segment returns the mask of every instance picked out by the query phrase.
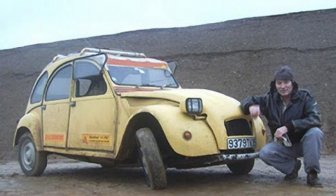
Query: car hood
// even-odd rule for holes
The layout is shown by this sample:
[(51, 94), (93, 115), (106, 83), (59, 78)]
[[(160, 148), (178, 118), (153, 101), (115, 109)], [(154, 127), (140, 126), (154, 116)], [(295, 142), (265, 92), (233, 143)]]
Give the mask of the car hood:
[(241, 114), (240, 111), (239, 102), (233, 98), (217, 92), (209, 90), (201, 89), (173, 89), (171, 90), (145, 91), (137, 92), (126, 92), (119, 94), (124, 98), (130, 98), (153, 99), (157, 99), (168, 100), (180, 104), (185, 104), (185, 100), (188, 98), (201, 98), (203, 103), (203, 113), (210, 113), (214, 112), (218, 115), (223, 117), (223, 115), (228, 114), (237, 113)]

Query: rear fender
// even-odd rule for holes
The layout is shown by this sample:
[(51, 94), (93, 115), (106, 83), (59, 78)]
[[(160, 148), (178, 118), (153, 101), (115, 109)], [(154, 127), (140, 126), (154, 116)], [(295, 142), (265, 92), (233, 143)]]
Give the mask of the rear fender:
[(43, 146), (42, 148), (41, 128), (41, 122), (38, 114), (34, 112), (30, 112), (32, 113), (25, 114), (19, 121), (14, 136), (13, 146), (16, 146), (18, 143), (20, 138), (24, 133), (29, 132), (30, 132), (34, 140), (35, 145), (37, 150), (39, 151), (42, 150)]

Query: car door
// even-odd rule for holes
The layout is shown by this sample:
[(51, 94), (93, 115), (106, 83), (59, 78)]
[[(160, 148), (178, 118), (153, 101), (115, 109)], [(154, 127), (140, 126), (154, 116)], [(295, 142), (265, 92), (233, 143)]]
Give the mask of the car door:
[(70, 113), (68, 147), (74, 149), (79, 149), (101, 151), (108, 151), (112, 152), (114, 150), (116, 109), (114, 96), (107, 84), (102, 73), (103, 63), (96, 60), (102, 57), (94, 57), (81, 59), (74, 62), (74, 93), (70, 103)]
[(42, 107), (42, 124), (43, 130), (44, 146), (49, 147), (58, 147), (65, 148), (66, 146), (69, 116), (69, 111), (70, 91), (72, 71), (72, 64), (68, 63), (55, 71), (48, 85), (46, 93), (44, 99)]

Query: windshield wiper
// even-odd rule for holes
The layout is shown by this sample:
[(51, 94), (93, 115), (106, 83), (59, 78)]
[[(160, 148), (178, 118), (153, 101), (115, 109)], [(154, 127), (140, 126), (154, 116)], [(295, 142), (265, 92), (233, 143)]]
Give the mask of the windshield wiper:
[(149, 84), (142, 84), (137, 86), (144, 87), (161, 87), (159, 85)]

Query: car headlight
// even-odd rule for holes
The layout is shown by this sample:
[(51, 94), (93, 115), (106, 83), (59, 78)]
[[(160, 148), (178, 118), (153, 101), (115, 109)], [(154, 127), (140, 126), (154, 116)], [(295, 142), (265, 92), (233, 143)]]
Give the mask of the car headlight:
[(198, 98), (187, 98), (186, 101), (186, 110), (188, 114), (194, 114), (198, 115), (202, 113), (203, 107), (202, 103), (202, 99)]

